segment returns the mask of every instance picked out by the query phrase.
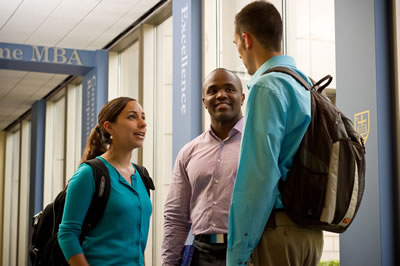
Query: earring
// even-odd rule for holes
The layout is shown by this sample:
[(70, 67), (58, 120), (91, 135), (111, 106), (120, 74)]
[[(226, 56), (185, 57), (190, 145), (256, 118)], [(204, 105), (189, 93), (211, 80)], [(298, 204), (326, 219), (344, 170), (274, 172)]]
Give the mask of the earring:
[(114, 139), (113, 138), (111, 134), (110, 136), (110, 140)]

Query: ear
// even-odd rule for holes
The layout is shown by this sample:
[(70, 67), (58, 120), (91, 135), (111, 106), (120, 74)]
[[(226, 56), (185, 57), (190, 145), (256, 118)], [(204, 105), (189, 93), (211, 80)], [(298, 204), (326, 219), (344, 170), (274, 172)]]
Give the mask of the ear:
[(112, 123), (108, 122), (110, 121), (105, 121), (103, 125), (104, 129), (111, 135), (112, 131)]
[(242, 33), (242, 37), (244, 41), (244, 45), (246, 49), (250, 49), (252, 46), (252, 39), (251, 35), (250, 35), (247, 33)]
[(205, 103), (205, 99), (206, 98), (202, 97), (202, 101), (205, 108), (206, 110), (207, 108), (207, 107)]
[(242, 96), (241, 105), (243, 105), (245, 99), (245, 95), (243, 92)]

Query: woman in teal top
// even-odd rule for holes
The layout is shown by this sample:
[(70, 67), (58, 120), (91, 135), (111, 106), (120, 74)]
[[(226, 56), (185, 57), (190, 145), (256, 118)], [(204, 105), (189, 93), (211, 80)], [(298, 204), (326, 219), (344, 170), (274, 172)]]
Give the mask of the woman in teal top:
[(96, 157), (100, 158), (107, 167), (110, 177), (111, 189), (108, 201), (104, 211), (104, 215), (95, 228), (90, 231), (80, 245), (79, 238), (83, 223), (95, 189), (92, 167), (83, 163), (69, 181), (62, 222), (59, 229), (58, 238), (60, 246), (69, 264), (76, 265), (144, 265), (144, 252), (147, 241), (150, 218), (152, 210), (151, 202), (145, 187), (138, 172), (130, 161), (132, 154), (132, 150), (142, 146), (146, 131), (145, 116), (141, 106), (133, 98), (121, 97), (111, 101), (104, 105), (99, 114), (97, 126), (91, 132), (83, 157), (82, 162)]

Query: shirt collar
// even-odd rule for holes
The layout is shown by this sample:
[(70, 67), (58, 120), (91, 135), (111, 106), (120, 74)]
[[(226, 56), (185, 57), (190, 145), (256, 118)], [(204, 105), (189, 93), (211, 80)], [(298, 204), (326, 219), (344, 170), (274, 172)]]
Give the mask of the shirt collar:
[[(230, 131), (226, 140), (230, 138), (237, 133), (242, 133), (243, 125), (243, 116), (234, 126)], [(210, 124), (209, 130), (208, 130), (210, 134), (214, 137), (219, 140), (221, 140), (214, 132)]]
[(254, 85), (257, 81), (267, 70), (277, 66), (287, 66), (293, 68), (297, 67), (296, 66), (294, 59), (290, 56), (284, 55), (278, 55), (280, 56), (275, 56), (266, 61), (264, 64), (260, 66), (258, 70), (257, 70), (249, 81), (247, 85), (249, 89)]
[(235, 125), (232, 129), (229, 134), (229, 136), (231, 136), (233, 131), (238, 131), (236, 132), (242, 133), (243, 125), (243, 119), (244, 121), (243, 116)]

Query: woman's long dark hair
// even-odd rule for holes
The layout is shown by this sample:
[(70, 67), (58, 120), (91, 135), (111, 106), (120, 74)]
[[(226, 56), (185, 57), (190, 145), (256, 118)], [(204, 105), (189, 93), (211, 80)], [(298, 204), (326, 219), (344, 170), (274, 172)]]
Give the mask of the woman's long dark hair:
[(100, 111), (98, 117), (98, 123), (92, 130), (88, 138), (87, 144), (84, 151), (83, 155), (81, 159), (81, 163), (94, 158), (102, 154), (107, 151), (109, 146), (111, 142), (110, 134), (104, 129), (104, 122), (108, 121), (109, 122), (114, 123), (118, 116), (130, 101), (136, 101), (135, 99), (127, 97), (120, 97), (112, 100), (105, 104)]

